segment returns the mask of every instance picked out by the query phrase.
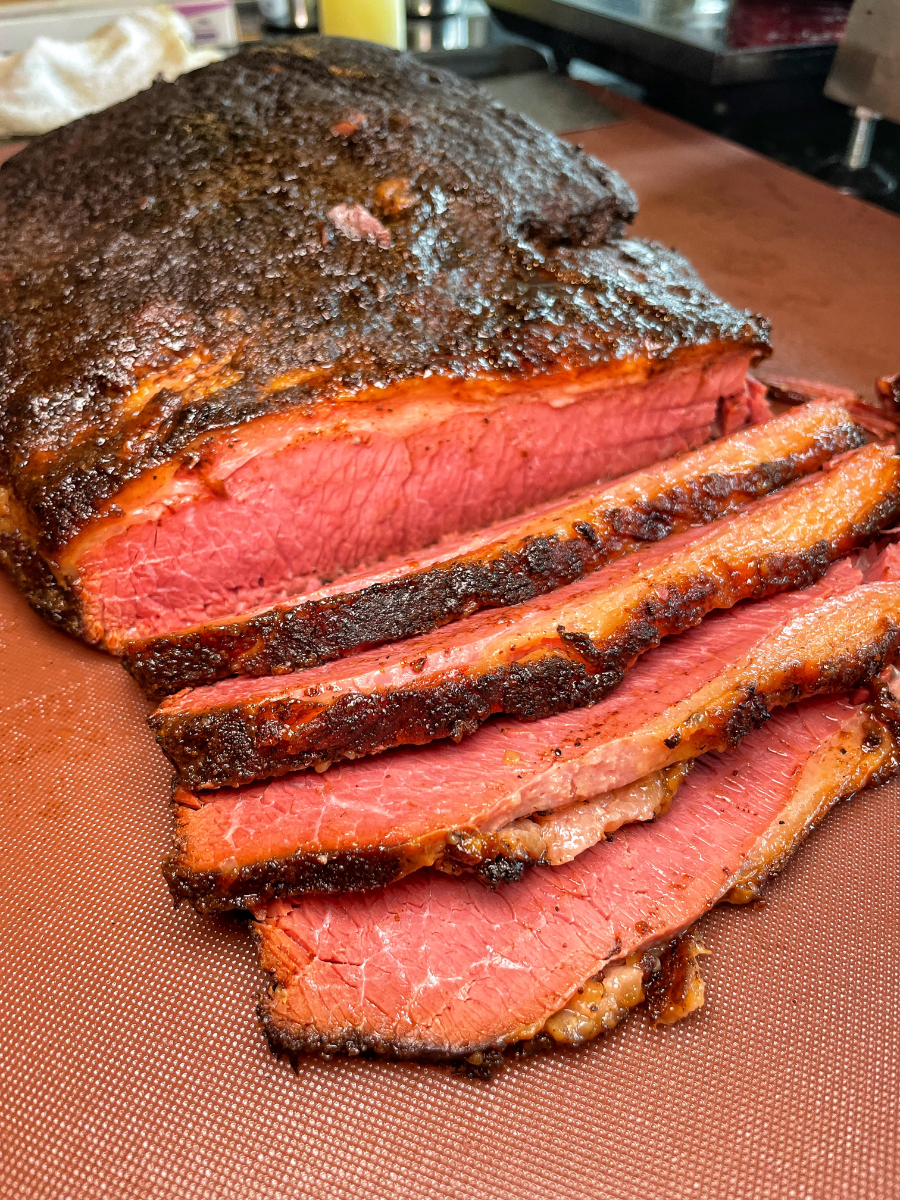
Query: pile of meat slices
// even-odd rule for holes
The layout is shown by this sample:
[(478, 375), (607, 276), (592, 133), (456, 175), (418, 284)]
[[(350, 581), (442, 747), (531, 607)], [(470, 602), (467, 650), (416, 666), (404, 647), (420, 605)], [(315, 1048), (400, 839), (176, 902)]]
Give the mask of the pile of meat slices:
[[(358, 576), (330, 598), (367, 614), (362, 643), (385, 642), (377, 649), (319, 649), (317, 665), (309, 666), (317, 600), (304, 598), (234, 620), (165, 636), (163, 654), (145, 640), (128, 651), (146, 683), (149, 664), (165, 660), (169, 687), (181, 642), (188, 675), (197, 673), (197, 644), (212, 646), (212, 675), (227, 656), (234, 676), (172, 694), (150, 720), (176, 771), (177, 850), (165, 866), (172, 894), (206, 911), (249, 909), (265, 967), (276, 979), (261, 1009), (272, 1047), (287, 1052), (364, 1053), (464, 1062), (472, 1070), (491, 1070), (506, 1048), (589, 1041), (650, 995), (657, 1019), (671, 1022), (703, 1003), (696, 939), (684, 933), (719, 900), (747, 901), (835, 801), (894, 774), (900, 764), (900, 730), (888, 678), (900, 645), (900, 553), (862, 551), (900, 510), (900, 463), (891, 445), (869, 442), (846, 405), (816, 401), (553, 508), (478, 535), (464, 557), (477, 579), (528, 564), (528, 547), (542, 537), (569, 563), (562, 582), (544, 572), (531, 599), (473, 614), (392, 643), (386, 626), (427, 588), (451, 587), (462, 559), (457, 546), (392, 566), (387, 589), (382, 571)], [(649, 512), (667, 516), (654, 541), (620, 532), (641, 527)], [(255, 626), (253, 656), (232, 653), (241, 625)], [(263, 674), (277, 652), (283, 674)]]
[(897, 385), (886, 381), (872, 406), (831, 388), (779, 379), (774, 397), (793, 408), (773, 419), (764, 388), (747, 371), (768, 354), (768, 323), (715, 297), (677, 252), (627, 235), (637, 201), (613, 170), (499, 105), (470, 83), (387, 50), (342, 39), (309, 38), (255, 46), (34, 141), (0, 170), (0, 559), (39, 612), (69, 632), (116, 654), (159, 705), (150, 722), (176, 770), (177, 848), (164, 869), (173, 895), (202, 911), (246, 910), (273, 983), (260, 1011), (274, 1050), (421, 1057), (487, 1072), (509, 1048), (589, 1041), (647, 998), (658, 1021), (674, 1021), (703, 1001), (693, 923), (719, 900), (746, 901), (836, 800), (895, 773), (900, 755), (889, 673), (900, 644), (900, 583), (893, 549), (871, 550), (900, 512), (900, 461), (886, 439), (896, 427)]

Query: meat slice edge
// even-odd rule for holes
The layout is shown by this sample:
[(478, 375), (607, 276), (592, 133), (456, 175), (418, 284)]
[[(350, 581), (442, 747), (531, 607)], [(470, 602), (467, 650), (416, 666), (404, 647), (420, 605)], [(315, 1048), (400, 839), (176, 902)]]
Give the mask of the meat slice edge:
[(430, 864), (452, 871), (476, 867), (493, 883), (518, 877), (527, 863), (565, 861), (627, 821), (651, 819), (666, 805), (679, 781), (674, 767), (708, 750), (732, 748), (775, 709), (803, 697), (865, 685), (894, 659), (900, 642), (900, 584), (862, 584), (859, 570), (843, 561), (808, 591), (769, 598), (716, 616), (647, 655), (612, 696), (589, 709), (532, 722), (493, 722), (458, 746), (448, 744), (398, 752), (316, 774), (304, 773), (234, 791), (207, 794), (181, 787), (176, 791), (177, 852), (165, 866), (172, 894), (205, 910), (241, 906), (274, 896), (374, 887)]
[(160, 696), (236, 674), (269, 675), (312, 666), (380, 644), (418, 635), (483, 608), (524, 602), (570, 582), (613, 559), (695, 524), (705, 524), (820, 468), (830, 457), (863, 444), (865, 433), (838, 403), (815, 403), (737, 433), (604, 488), (484, 530), (477, 535), (414, 554), (402, 562), (360, 574), (270, 608), (162, 636), (126, 642), (122, 655), (125, 666), (148, 694)]
[[(670, 940), (726, 895), (765, 834), (775, 834), (782, 813), (801, 806), (806, 813), (791, 849), (834, 802), (898, 771), (896, 721), (839, 699), (810, 701), (781, 713), (729, 755), (714, 754), (697, 764), (668, 812), (651, 825), (631, 826), (565, 866), (529, 873), (523, 881), (499, 892), (484, 892), (474, 880), (424, 872), (374, 893), (276, 903), (259, 913), (254, 926), (263, 966), (275, 980), (260, 1006), (271, 1048), (286, 1053), (373, 1053), (438, 1061), (462, 1059), (535, 1039), (583, 984), (634, 953)], [(784, 850), (773, 841), (780, 862)]]
[(296, 674), (266, 679), (230, 679), (168, 698), (150, 719), (159, 743), (187, 785), (203, 788), (233, 786), (344, 758), (354, 758), (403, 744), (422, 744), (443, 737), (461, 738), (497, 711), (532, 719), (596, 702), (616, 687), (637, 658), (661, 639), (696, 624), (711, 610), (808, 584), (888, 521), (898, 509), (898, 459), (888, 447), (870, 445), (849, 453), (825, 471), (699, 530), (691, 530), (527, 604), (476, 615), (444, 630)]

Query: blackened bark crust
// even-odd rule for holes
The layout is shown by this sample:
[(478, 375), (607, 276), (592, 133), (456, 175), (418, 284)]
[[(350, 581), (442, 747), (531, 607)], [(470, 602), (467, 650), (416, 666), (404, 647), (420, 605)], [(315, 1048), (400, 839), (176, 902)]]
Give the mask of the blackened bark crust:
[[(325, 894), (377, 888), (403, 875), (419, 850), (414, 843), (393, 847), (373, 847), (338, 853), (305, 852), (261, 861), (235, 871), (195, 871), (188, 867), (190, 846), (182, 844), (163, 868), (174, 898), (188, 900), (201, 912), (247, 907), (285, 897), (311, 893)], [(844, 654), (822, 663), (789, 666), (774, 679), (760, 679), (757, 687), (753, 685), (728, 708), (718, 708), (685, 739), (678, 739), (684, 760), (713, 750), (728, 751), (768, 720), (776, 708), (809, 697), (850, 692), (875, 680), (882, 670), (896, 660), (900, 646), (900, 629), (888, 625), (880, 635), (869, 644), (848, 648)], [(473, 839), (468, 840), (466, 857), (459, 857), (459, 869), (475, 869), (491, 887), (519, 880), (526, 868), (535, 864), (496, 851), (496, 842), (488, 836), (482, 839), (484, 858), (480, 861), (472, 854)], [(883, 724), (898, 720), (894, 704), (873, 708), (874, 717)], [(449, 857), (453, 859), (451, 834), (447, 840)]]
[(46, 620), (76, 637), (82, 634), (82, 621), (78, 599), (66, 582), (59, 579), (31, 544), (16, 532), (1, 532), (0, 537), (0, 562), (6, 569), (11, 579), (26, 596), (32, 607)]
[[(326, 1057), (367, 1057), (397, 1060), (411, 1060), (449, 1067), (475, 1078), (490, 1079), (504, 1064), (507, 1053), (517, 1052), (517, 1047), (486, 1046), (467, 1052), (435, 1049), (423, 1040), (378, 1038), (350, 1028), (321, 1033), (310, 1029), (301, 1029), (282, 1022), (274, 1013), (280, 985), (275, 985), (258, 1001), (258, 1015), (271, 1052), (293, 1063), (311, 1055)], [(548, 1037), (541, 1048), (549, 1048), (551, 1044)], [(476, 1059), (475, 1064), (467, 1061), (470, 1056)]]
[[(621, 236), (636, 206), (627, 184), (596, 160), (504, 109), (468, 81), (377, 46), (340, 39), (304, 38), (277, 44), (261, 44), (36, 139), (0, 170), (0, 474), (51, 557), (98, 518), (127, 482), (173, 458), (187, 471), (197, 466), (205, 437), (277, 412), (313, 413), (320, 405), (431, 374), (456, 379), (524, 379), (640, 360), (662, 368), (680, 354), (743, 347), (760, 356), (767, 352), (767, 324), (716, 299), (676, 253)], [(334, 213), (367, 212), (368, 235)]]
[(377, 847), (373, 849), (331, 854), (300, 854), (265, 860), (229, 873), (216, 871), (196, 872), (185, 866), (178, 852), (165, 861), (163, 869), (171, 894), (176, 901), (187, 900), (200, 912), (206, 913), (249, 908), (284, 897), (311, 893), (330, 894), (376, 888), (394, 881), (403, 874), (402, 849)]
[[(276, 1014), (282, 986), (275, 983), (261, 996), (256, 1009), (271, 1052), (297, 1066), (302, 1059), (311, 1055), (355, 1057), (361, 1056), (397, 1060), (412, 1060), (451, 1068), (457, 1073), (468, 1077), (489, 1080), (510, 1060), (550, 1051), (567, 1055), (579, 1052), (579, 1047), (561, 1045), (542, 1030), (526, 1040), (511, 1043), (489, 1042), (463, 1049), (440, 1049), (413, 1038), (384, 1038), (349, 1028), (320, 1031), (291, 1024)], [(646, 980), (652, 996), (657, 978), (662, 974), (670, 984), (674, 970), (668, 960), (677, 953), (681, 938), (689, 936), (690, 931), (662, 944), (659, 968)]]

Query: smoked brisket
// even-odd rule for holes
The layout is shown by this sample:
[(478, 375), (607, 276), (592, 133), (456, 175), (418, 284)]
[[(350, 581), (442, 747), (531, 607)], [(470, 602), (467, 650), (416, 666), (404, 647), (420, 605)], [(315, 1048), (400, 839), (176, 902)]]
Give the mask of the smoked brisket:
[(477, 868), (492, 882), (517, 877), (525, 864), (565, 862), (627, 822), (652, 819), (668, 805), (683, 776), (672, 769), (710, 750), (733, 748), (777, 708), (807, 696), (851, 689), (867, 684), (892, 662), (900, 648), (900, 585), (894, 582), (863, 584), (859, 569), (842, 561), (811, 589), (777, 596), (711, 616), (698, 627), (646, 654), (612, 695), (592, 707), (531, 722), (495, 720), (458, 746), (447, 743), (392, 752), (388, 755), (217, 793), (176, 789), (178, 851), (165, 868), (173, 895), (205, 910), (243, 907), (280, 896), (370, 888), (435, 863), (448, 871)]
[(74, 633), (118, 651), (124, 639), (156, 635), (288, 599), (348, 572), (474, 529), (692, 447), (749, 419), (754, 400), (746, 385), (746, 366), (768, 351), (765, 323), (714, 298), (676, 252), (623, 236), (636, 204), (625, 182), (601, 163), (501, 107), (473, 84), (381, 47), (340, 39), (308, 38), (257, 45), (36, 139), (0, 168), (0, 554), (35, 607)]
[(690, 530), (530, 603), (469, 617), (447, 629), (296, 674), (262, 679), (233, 678), (167, 698), (150, 720), (159, 742), (186, 784), (203, 788), (231, 786), (406, 744), (420, 745), (439, 738), (460, 739), (496, 712), (532, 719), (597, 702), (619, 684), (636, 659), (662, 639), (698, 623), (711, 610), (808, 584), (893, 517), (900, 501), (900, 463), (889, 448), (871, 445), (849, 453), (820, 473), (702, 529)]
[(483, 608), (520, 603), (564, 585), (648, 542), (654, 542), (690, 526), (706, 523), (820, 468), (833, 455), (862, 444), (863, 431), (840, 405), (813, 403), (608, 486), (459, 540), (266, 609), (166, 635), (127, 643), (122, 661), (148, 694), (160, 696), (236, 674), (269, 675), (309, 667), (370, 647), (420, 634)]
[(742, 901), (767, 873), (783, 864), (790, 852), (835, 801), (894, 774), (899, 764), (894, 715), (830, 699), (809, 701), (782, 712), (728, 755), (713, 754), (697, 763), (666, 814), (646, 825), (631, 825), (564, 866), (529, 872), (522, 881), (492, 893), (474, 879), (424, 871), (374, 892), (274, 902), (260, 911), (255, 926), (263, 966), (274, 978), (260, 1010), (272, 1049), (289, 1054), (358, 1054), (482, 1063), (511, 1046), (583, 1041), (609, 1026), (570, 1019), (578, 1014), (579, 993), (589, 981), (608, 979), (611, 966), (627, 967), (650, 948), (668, 943), (724, 897)]

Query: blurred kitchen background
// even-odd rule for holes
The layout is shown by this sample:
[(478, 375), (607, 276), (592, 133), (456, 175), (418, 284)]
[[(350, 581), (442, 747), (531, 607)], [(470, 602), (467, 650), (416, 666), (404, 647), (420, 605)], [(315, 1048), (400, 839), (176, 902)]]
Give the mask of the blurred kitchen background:
[[(577, 129), (615, 118), (572, 81), (595, 83), (678, 116), (900, 213), (900, 51), (900, 0), (858, 0), (851, 27), (852, 54), (846, 45), (828, 87), (831, 98), (824, 91), (850, 16), (852, 0), (490, 0), (262, 0), (232, 4), (225, 0), (197, 0), (171, 5), (188, 21), (195, 46), (227, 50), (239, 41), (282, 38), (322, 29), (407, 45), (420, 58), (486, 83), (503, 102), (522, 109), (552, 129)], [(67, 0), (0, 0), (0, 54), (23, 53), (38, 35), (70, 41), (89, 37), (98, 27), (135, 8), (125, 0), (88, 3)], [(0, 58), (0, 99), (2, 103), (4, 58)]]

